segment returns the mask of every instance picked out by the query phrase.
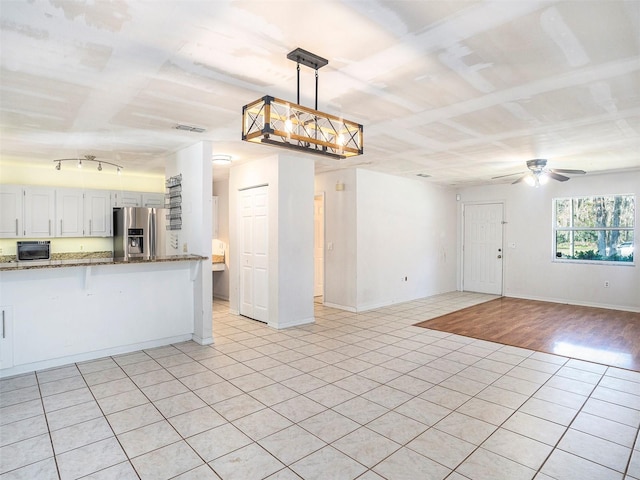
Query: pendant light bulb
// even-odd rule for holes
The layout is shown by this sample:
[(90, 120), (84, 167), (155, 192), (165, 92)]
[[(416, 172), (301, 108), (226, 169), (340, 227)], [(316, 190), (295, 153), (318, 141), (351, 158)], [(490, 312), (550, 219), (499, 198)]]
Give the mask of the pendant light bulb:
[(78, 160), (77, 168), (78, 167), (80, 170), (82, 167), (82, 160)]
[(102, 166), (100, 161), (98, 164), (97, 170), (99, 171), (102, 171)]
[(120, 175), (121, 175), (121, 168), (119, 167), (117, 167), (117, 174)]
[(55, 166), (56, 170), (60, 171), (61, 169), (61, 162), (59, 161), (56, 166), (56, 168)]

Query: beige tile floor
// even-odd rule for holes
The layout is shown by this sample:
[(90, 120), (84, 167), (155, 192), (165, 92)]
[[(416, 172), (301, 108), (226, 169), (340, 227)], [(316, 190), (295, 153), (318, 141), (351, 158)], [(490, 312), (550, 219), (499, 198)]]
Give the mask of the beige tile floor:
[(230, 314), (226, 302), (214, 302), (214, 347), (184, 343), (32, 373), (0, 381), (0, 479), (211, 479), (238, 480), (268, 479), (507, 480), (575, 480), (640, 479), (640, 373), (623, 370), (419, 328), (414, 323), (491, 299), (483, 295), (455, 292), (357, 314), (316, 305), (316, 324), (277, 332), (260, 323)]

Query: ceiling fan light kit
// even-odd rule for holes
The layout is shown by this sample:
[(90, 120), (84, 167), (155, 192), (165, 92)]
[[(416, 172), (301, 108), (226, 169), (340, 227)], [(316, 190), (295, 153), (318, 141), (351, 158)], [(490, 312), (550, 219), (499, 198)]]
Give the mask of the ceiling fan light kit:
[[(297, 103), (293, 103), (267, 95), (244, 106), (242, 110), (242, 141), (276, 146), (305, 153), (311, 153), (341, 159), (363, 154), (363, 125), (318, 110), (318, 69), (328, 64), (328, 60), (299, 48), (287, 54), (287, 58), (297, 62)], [(300, 64), (315, 69), (315, 110), (300, 105)]]
[[(546, 159), (534, 159), (526, 161), (526, 165), (530, 172), (525, 174), (513, 182), (511, 184), (516, 184), (524, 181), (527, 185), (538, 188), (539, 186), (547, 184), (550, 178), (562, 182), (568, 181), (571, 178), (562, 174), (586, 174), (586, 172), (582, 170), (566, 169), (551, 169), (546, 167), (547, 161)], [(519, 174), (509, 174), (495, 177), (491, 178), (493, 179), (503, 178)]]

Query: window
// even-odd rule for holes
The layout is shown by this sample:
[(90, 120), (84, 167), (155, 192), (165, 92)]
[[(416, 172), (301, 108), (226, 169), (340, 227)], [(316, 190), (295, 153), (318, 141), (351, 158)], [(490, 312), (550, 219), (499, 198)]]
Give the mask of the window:
[(631, 195), (609, 195), (603, 196), (560, 198), (554, 199), (554, 255), (556, 259), (575, 261), (618, 262), (633, 262), (634, 254), (635, 196)]

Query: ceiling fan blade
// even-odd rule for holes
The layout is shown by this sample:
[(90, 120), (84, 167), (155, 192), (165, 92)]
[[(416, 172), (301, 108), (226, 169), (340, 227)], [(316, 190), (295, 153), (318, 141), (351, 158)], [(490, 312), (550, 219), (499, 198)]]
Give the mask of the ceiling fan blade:
[(554, 171), (550, 171), (546, 173), (549, 177), (562, 182), (570, 180), (568, 179), (570, 178), (559, 174)]
[(556, 173), (576, 174), (586, 174), (586, 172), (582, 170), (562, 169), (552, 169), (549, 171)]
[(519, 173), (515, 173), (504, 175), (493, 177), (492, 178), (492, 179), (496, 179), (503, 178), (516, 175), (520, 175), (525, 172), (517, 172)]
[(525, 178), (528, 175), (524, 175), (522, 176), (513, 182), (512, 183), (512, 184), (516, 184), (522, 182)]

